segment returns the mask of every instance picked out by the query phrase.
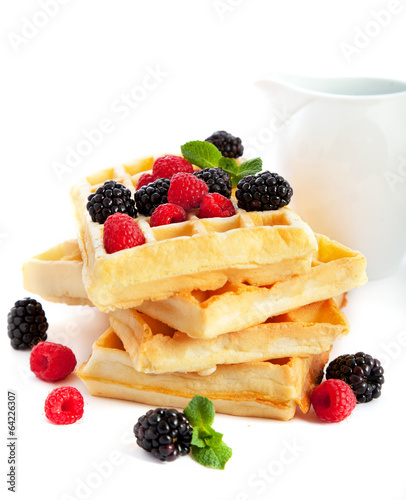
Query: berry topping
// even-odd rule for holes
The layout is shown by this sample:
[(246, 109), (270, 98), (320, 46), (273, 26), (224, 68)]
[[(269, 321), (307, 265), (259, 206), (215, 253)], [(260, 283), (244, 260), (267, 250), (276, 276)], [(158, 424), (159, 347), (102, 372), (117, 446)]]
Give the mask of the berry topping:
[(193, 430), (188, 420), (184, 414), (175, 409), (165, 409), (159, 408), (154, 410), (150, 410), (144, 415), (140, 417), (134, 427), (134, 433), (137, 440), (137, 444), (156, 458), (162, 461), (174, 461), (179, 456), (189, 454)]
[(88, 198), (87, 209), (93, 221), (102, 224), (106, 221), (109, 216), (116, 213), (124, 213), (132, 217), (136, 217), (137, 214), (134, 201), (132, 198), (131, 191), (121, 184), (116, 182), (113, 180), (109, 180), (97, 189), (95, 193), (90, 194)]
[(379, 360), (375, 359), (370, 355), (363, 352), (359, 352), (353, 355), (342, 355), (331, 361), (326, 370), (326, 379), (339, 379), (347, 383), (353, 391), (356, 397), (358, 403), (365, 403), (369, 402), (373, 399), (380, 397), (382, 384), (384, 383), (384, 370)]
[(153, 174), (149, 173), (145, 173), (141, 175), (137, 182), (136, 187), (137, 190), (144, 186), (145, 186), (157, 179), (156, 178)]
[(259, 211), (274, 210), (286, 206), (290, 202), (293, 192), (288, 182), (281, 176), (276, 173), (272, 173), (268, 171), (264, 171), (254, 175), (249, 175), (245, 177), (238, 182), (237, 189), (235, 195), (238, 201), (238, 206), (248, 211)]
[(190, 173), (176, 173), (171, 180), (168, 195), (168, 202), (173, 203), (180, 206), (186, 210), (190, 210), (199, 206), (204, 195), (208, 193), (209, 189), (206, 183)]
[(224, 157), (233, 158), (237, 158), (242, 156), (244, 148), (243, 148), (241, 139), (230, 134), (225, 131), (216, 131), (204, 141), (214, 144)]
[(210, 193), (217, 193), (222, 195), (226, 197), (226, 198), (230, 198), (232, 190), (232, 185), (231, 180), (229, 174), (219, 167), (213, 168), (206, 168), (196, 172), (194, 174), (196, 177), (204, 181), (207, 185)]
[(230, 199), (226, 198), (219, 194), (215, 193), (211, 193), (204, 196), (201, 203), (199, 213), (199, 218), (225, 217), (229, 217), (235, 215), (235, 209), (233, 204)]
[(62, 380), (68, 376), (74, 369), (76, 365), (76, 358), (71, 349), (63, 345), (49, 342), (42, 342), (33, 348), (30, 357), (30, 368), (37, 377), (45, 381), (49, 381), (53, 382)]
[(159, 205), (167, 203), (168, 201), (167, 197), (170, 183), (169, 179), (162, 178), (154, 181), (146, 186), (144, 186), (137, 190), (135, 194), (135, 199), (138, 211), (145, 216), (151, 216), (153, 212)]
[(319, 419), (325, 422), (333, 423), (342, 421), (348, 417), (356, 406), (356, 399), (352, 390), (345, 382), (337, 379), (332, 379), (324, 382), (314, 389), (311, 398), (311, 403)]
[(181, 207), (177, 205), (170, 203), (158, 206), (153, 213), (150, 219), (150, 223), (151, 227), (166, 225), (173, 223), (177, 223), (186, 221), (187, 215), (185, 210)]
[(47, 333), (48, 325), (45, 314), (41, 304), (34, 299), (30, 298), (16, 301), (8, 315), (8, 335), (11, 340), (11, 346), (15, 349), (21, 350), (28, 349), (47, 339)]
[(64, 387), (59, 387), (50, 392), (45, 401), (45, 414), (48, 419), (55, 424), (60, 425), (65, 425), (74, 423), (83, 416), (84, 408), (84, 401), (82, 395), (76, 388), (68, 386), (62, 386)]
[(174, 155), (166, 155), (159, 157), (155, 160), (153, 165), (152, 172), (156, 179), (160, 178), (164, 178), (171, 179), (174, 174), (181, 172), (193, 173), (194, 170), (192, 164), (187, 161), (182, 157)]
[(121, 250), (135, 247), (145, 243), (145, 238), (141, 230), (136, 221), (126, 214), (117, 213), (109, 217), (104, 224), (103, 237), (104, 248), (108, 254), (111, 254)]

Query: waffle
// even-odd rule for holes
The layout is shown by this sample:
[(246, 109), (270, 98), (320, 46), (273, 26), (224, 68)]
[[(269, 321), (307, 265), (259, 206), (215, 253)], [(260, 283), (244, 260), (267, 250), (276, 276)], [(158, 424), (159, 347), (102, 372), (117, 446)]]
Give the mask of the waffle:
[(49, 301), (74, 305), (94, 305), (88, 298), (83, 284), (82, 275), (83, 264), (79, 247), (77, 241), (73, 239), (64, 242), (30, 259), (23, 264), (23, 284), (25, 289), (40, 296)]
[[(213, 338), (229, 331), (235, 331), (262, 323), (269, 317), (284, 313), (310, 303), (323, 300), (340, 295), (366, 282), (365, 268), (367, 263), (361, 254), (323, 236), (317, 235), (318, 249), (313, 258), (311, 270), (307, 273), (270, 286), (256, 287), (252, 285), (227, 283), (222, 289), (209, 292), (194, 291), (187, 293), (179, 293), (164, 301), (145, 301), (136, 309), (195, 338)], [(51, 301), (75, 304), (91, 304), (87, 296), (81, 277), (81, 257), (77, 243), (73, 240), (61, 244), (27, 261), (23, 266), (24, 288)]]
[(264, 322), (267, 318), (288, 312), (304, 305), (338, 296), (365, 283), (367, 279), (365, 271), (367, 262), (363, 255), (321, 235), (317, 235), (318, 249), (313, 258), (311, 270), (307, 273), (266, 286), (228, 283), (219, 290), (202, 292), (181, 293), (164, 301), (145, 301), (138, 310), (185, 333), (194, 338), (209, 339), (231, 331), (235, 331)]
[(140, 172), (152, 163), (149, 158), (130, 165), (122, 165), (102, 171), (86, 179), (80, 184), (72, 188), (71, 192), (78, 229), (78, 239), (83, 261), (83, 280), (89, 299), (101, 310), (105, 312), (137, 306), (145, 300), (164, 300), (179, 292), (189, 292), (193, 290), (215, 290), (225, 285), (227, 281), (263, 285), (287, 279), (296, 274), (303, 274), (309, 271), (313, 254), (317, 248), (316, 238), (309, 227), (300, 217), (287, 207), (273, 211), (249, 213), (236, 207), (236, 215), (228, 218), (199, 219), (192, 211), (185, 222), (150, 228), (149, 218), (141, 216), (136, 219), (144, 234), (146, 240), (145, 244), (108, 255), (103, 247), (103, 225), (92, 222), (86, 208), (88, 195), (93, 192), (106, 180), (113, 179), (123, 184), (133, 192)]
[(155, 406), (170, 406), (184, 408), (196, 393), (212, 399), (217, 412), (235, 415), (273, 418), (283, 420), (290, 420), (294, 415), (297, 404), (304, 413), (308, 411), (310, 404), (310, 395), (313, 389), (321, 380), (324, 366), (328, 360), (328, 352), (304, 358), (287, 358), (278, 360), (219, 366), (213, 374), (204, 377), (195, 373), (149, 374), (142, 373), (135, 370), (131, 359), (117, 335), (110, 327), (93, 345), (93, 351), (87, 363), (83, 363), (76, 371), (92, 395), (134, 401)]
[(247, 328), (236, 332), (226, 333), (214, 339), (193, 339), (184, 333), (179, 332), (158, 321), (138, 312), (134, 309), (116, 311), (109, 314), (110, 325), (121, 340), (137, 371), (146, 373), (197, 372), (202, 375), (213, 373), (219, 365), (243, 363), (289, 357), (305, 357), (327, 351), (338, 336), (346, 335), (349, 331), (348, 322), (333, 300), (328, 300), (308, 305), (283, 315), (274, 317), (259, 325)]

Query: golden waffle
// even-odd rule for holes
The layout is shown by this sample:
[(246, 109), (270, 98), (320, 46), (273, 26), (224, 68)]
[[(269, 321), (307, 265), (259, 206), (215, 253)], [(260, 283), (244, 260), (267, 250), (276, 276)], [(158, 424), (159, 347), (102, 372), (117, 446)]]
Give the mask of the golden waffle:
[(321, 235), (317, 235), (318, 249), (313, 258), (311, 270), (307, 273), (266, 286), (255, 286), (242, 283), (238, 284), (228, 283), (219, 290), (202, 292), (180, 293), (164, 301), (146, 301), (136, 309), (185, 333), (194, 338), (209, 339), (230, 331), (235, 331), (264, 322), (267, 318), (284, 313), (308, 304), (337, 296), (366, 283), (366, 260), (363, 255)]
[(131, 359), (117, 335), (110, 327), (93, 345), (93, 351), (87, 363), (83, 363), (75, 372), (84, 381), (91, 395), (135, 401), (155, 406), (169, 406), (184, 408), (196, 393), (212, 400), (217, 412), (235, 415), (274, 418), (282, 420), (290, 420), (294, 415), (297, 403), (304, 413), (309, 409), (311, 391), (321, 380), (324, 366), (328, 360), (328, 352), (304, 358), (287, 358), (278, 360), (219, 366), (213, 374), (206, 376), (201, 376), (195, 373), (145, 374), (135, 370)]
[(200, 219), (191, 212), (187, 221), (180, 223), (151, 228), (148, 217), (141, 216), (136, 219), (145, 236), (146, 244), (108, 255), (103, 247), (103, 225), (92, 222), (86, 207), (88, 196), (107, 180), (112, 179), (123, 184), (134, 193), (139, 172), (151, 164), (151, 158), (128, 165), (122, 165), (102, 171), (85, 179), (82, 183), (72, 188), (71, 192), (78, 229), (78, 239), (83, 261), (83, 280), (89, 299), (101, 310), (105, 312), (137, 306), (145, 300), (164, 300), (179, 292), (189, 292), (193, 290), (216, 290), (228, 281), (261, 285), (287, 279), (293, 275), (306, 273), (310, 269), (312, 256), (317, 248), (316, 238), (310, 228), (293, 211), (286, 207), (275, 211), (259, 212), (249, 212), (236, 208), (236, 216), (222, 218)]
[[(318, 249), (314, 256), (311, 269), (308, 273), (268, 286), (257, 287), (252, 285), (227, 283), (222, 289), (209, 292), (194, 291), (189, 293), (179, 293), (164, 301), (145, 301), (136, 308), (140, 311), (194, 338), (213, 338), (221, 334), (246, 328), (263, 322), (269, 317), (284, 313), (310, 303), (327, 299), (344, 293), (366, 282), (365, 268), (367, 263), (361, 254), (323, 236), (317, 235)], [(23, 266), (24, 288), (51, 301), (78, 304), (91, 303), (88, 298), (81, 277), (82, 262), (77, 243), (73, 239), (55, 247), (27, 261)]]
[(148, 373), (183, 372), (199, 372), (199, 374), (208, 374), (214, 372), (218, 365), (243, 363), (290, 357), (305, 357), (327, 351), (337, 337), (348, 334), (349, 328), (348, 322), (333, 300), (328, 300), (311, 304), (282, 315), (271, 318), (264, 323), (235, 332), (226, 333), (213, 339), (192, 339), (187, 334), (177, 331), (158, 321), (138, 312), (134, 309), (119, 310), (109, 314), (110, 325), (121, 340), (137, 371)]

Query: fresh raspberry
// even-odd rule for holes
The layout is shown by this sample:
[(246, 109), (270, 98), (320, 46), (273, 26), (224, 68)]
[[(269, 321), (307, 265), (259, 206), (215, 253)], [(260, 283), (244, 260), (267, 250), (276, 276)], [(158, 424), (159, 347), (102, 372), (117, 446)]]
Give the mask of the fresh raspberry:
[(235, 209), (233, 204), (231, 200), (217, 193), (211, 193), (204, 196), (200, 205), (199, 216), (201, 218), (224, 217), (229, 217), (235, 215)]
[(141, 175), (137, 182), (136, 186), (136, 190), (140, 189), (142, 187), (147, 185), (152, 182), (156, 180), (156, 178), (153, 174), (149, 173), (145, 173)]
[(50, 421), (58, 425), (72, 424), (78, 420), (83, 416), (84, 406), (84, 401), (82, 395), (76, 388), (68, 386), (62, 386), (64, 387), (59, 387), (50, 392), (45, 401), (45, 415)]
[(208, 193), (209, 189), (206, 183), (190, 173), (185, 173), (181, 172), (174, 175), (171, 180), (167, 198), (169, 203), (173, 203), (180, 206), (186, 210), (190, 210), (199, 206), (203, 197)]
[(145, 243), (145, 238), (140, 228), (135, 220), (126, 214), (117, 213), (109, 216), (104, 225), (103, 240), (104, 246), (107, 253), (111, 254), (121, 250), (138, 246)]
[(186, 211), (181, 207), (177, 205), (171, 203), (167, 203), (159, 206), (155, 209), (150, 219), (150, 223), (151, 227), (166, 225), (173, 223), (184, 222), (187, 217)]
[(30, 368), (37, 377), (45, 381), (55, 382), (56, 381), (62, 380), (70, 374), (74, 369), (76, 365), (76, 358), (71, 349), (63, 345), (50, 342), (42, 342), (35, 346), (32, 351), (30, 357)]
[(182, 157), (174, 155), (165, 155), (156, 159), (153, 165), (152, 172), (156, 179), (160, 178), (164, 178), (171, 179), (174, 174), (181, 172), (193, 173), (194, 171), (193, 166)]
[(328, 379), (316, 388), (314, 390), (311, 397), (311, 402), (318, 418), (325, 422), (341, 422), (351, 414), (356, 405), (356, 398), (350, 386), (344, 382), (338, 379)]

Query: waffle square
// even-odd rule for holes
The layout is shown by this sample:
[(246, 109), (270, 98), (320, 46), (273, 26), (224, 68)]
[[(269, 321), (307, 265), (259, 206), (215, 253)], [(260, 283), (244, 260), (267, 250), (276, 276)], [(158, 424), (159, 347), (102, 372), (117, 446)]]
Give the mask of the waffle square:
[(192, 339), (186, 334), (175, 330), (162, 323), (132, 309), (115, 311), (109, 314), (110, 325), (121, 340), (137, 371), (148, 373), (183, 372), (197, 372), (205, 375), (214, 372), (218, 365), (234, 364), (288, 357), (305, 357), (327, 351), (335, 339), (349, 333), (349, 325), (344, 314), (339, 310), (333, 299), (307, 305), (282, 315), (267, 319), (264, 323), (235, 332), (226, 333), (213, 339)]
[(310, 396), (313, 389), (321, 380), (324, 366), (328, 360), (329, 352), (303, 358), (286, 358), (269, 361), (219, 366), (212, 375), (202, 376), (196, 373), (186, 373), (145, 374), (135, 370), (131, 359), (118, 336), (110, 327), (94, 344), (92, 353), (87, 363), (83, 363), (75, 372), (81, 378), (92, 395), (134, 401), (156, 406), (168, 406), (184, 408), (196, 393), (205, 396), (212, 400), (217, 412), (235, 415), (261, 417), (288, 420), (294, 416), (297, 404), (304, 413), (308, 411), (310, 404)]
[[(137, 310), (195, 338), (209, 339), (230, 331), (236, 331), (262, 323), (269, 317), (287, 312), (313, 302), (324, 300), (344, 293), (363, 284), (367, 281), (365, 272), (366, 260), (361, 254), (323, 236), (317, 235), (318, 249), (313, 258), (311, 268), (309, 272), (269, 286), (258, 286), (243, 284), (229, 283), (217, 290), (204, 292), (197, 290), (190, 292), (179, 293), (168, 299), (160, 301), (145, 301), (137, 307)], [(76, 240), (69, 240), (27, 261), (23, 267), (24, 288), (51, 301), (72, 304), (92, 304), (88, 298), (82, 279), (82, 259)]]
[(83, 261), (83, 280), (88, 297), (99, 309), (105, 312), (137, 306), (145, 300), (164, 300), (179, 292), (189, 292), (193, 290), (214, 290), (224, 285), (227, 281), (263, 285), (287, 279), (296, 274), (304, 274), (310, 270), (312, 256), (317, 248), (316, 238), (309, 227), (300, 217), (287, 207), (274, 211), (249, 213), (236, 207), (236, 215), (226, 218), (200, 219), (191, 212), (186, 222), (152, 228), (148, 217), (140, 216), (136, 219), (146, 238), (146, 244), (109, 255), (105, 252), (103, 244), (103, 225), (92, 222), (86, 208), (88, 196), (107, 180), (112, 179), (123, 184), (134, 193), (139, 172), (151, 167), (151, 157), (128, 165), (120, 165), (94, 174), (72, 188), (71, 193), (78, 230), (78, 239)]
[(264, 322), (270, 317), (285, 313), (311, 303), (334, 297), (367, 283), (365, 256), (322, 235), (317, 235), (318, 248), (313, 257), (310, 271), (269, 285), (257, 286), (244, 283), (228, 283), (219, 290), (202, 292), (198, 290), (188, 293), (180, 293), (164, 301), (145, 301), (136, 309), (194, 338), (209, 339), (230, 331), (237, 331)]

